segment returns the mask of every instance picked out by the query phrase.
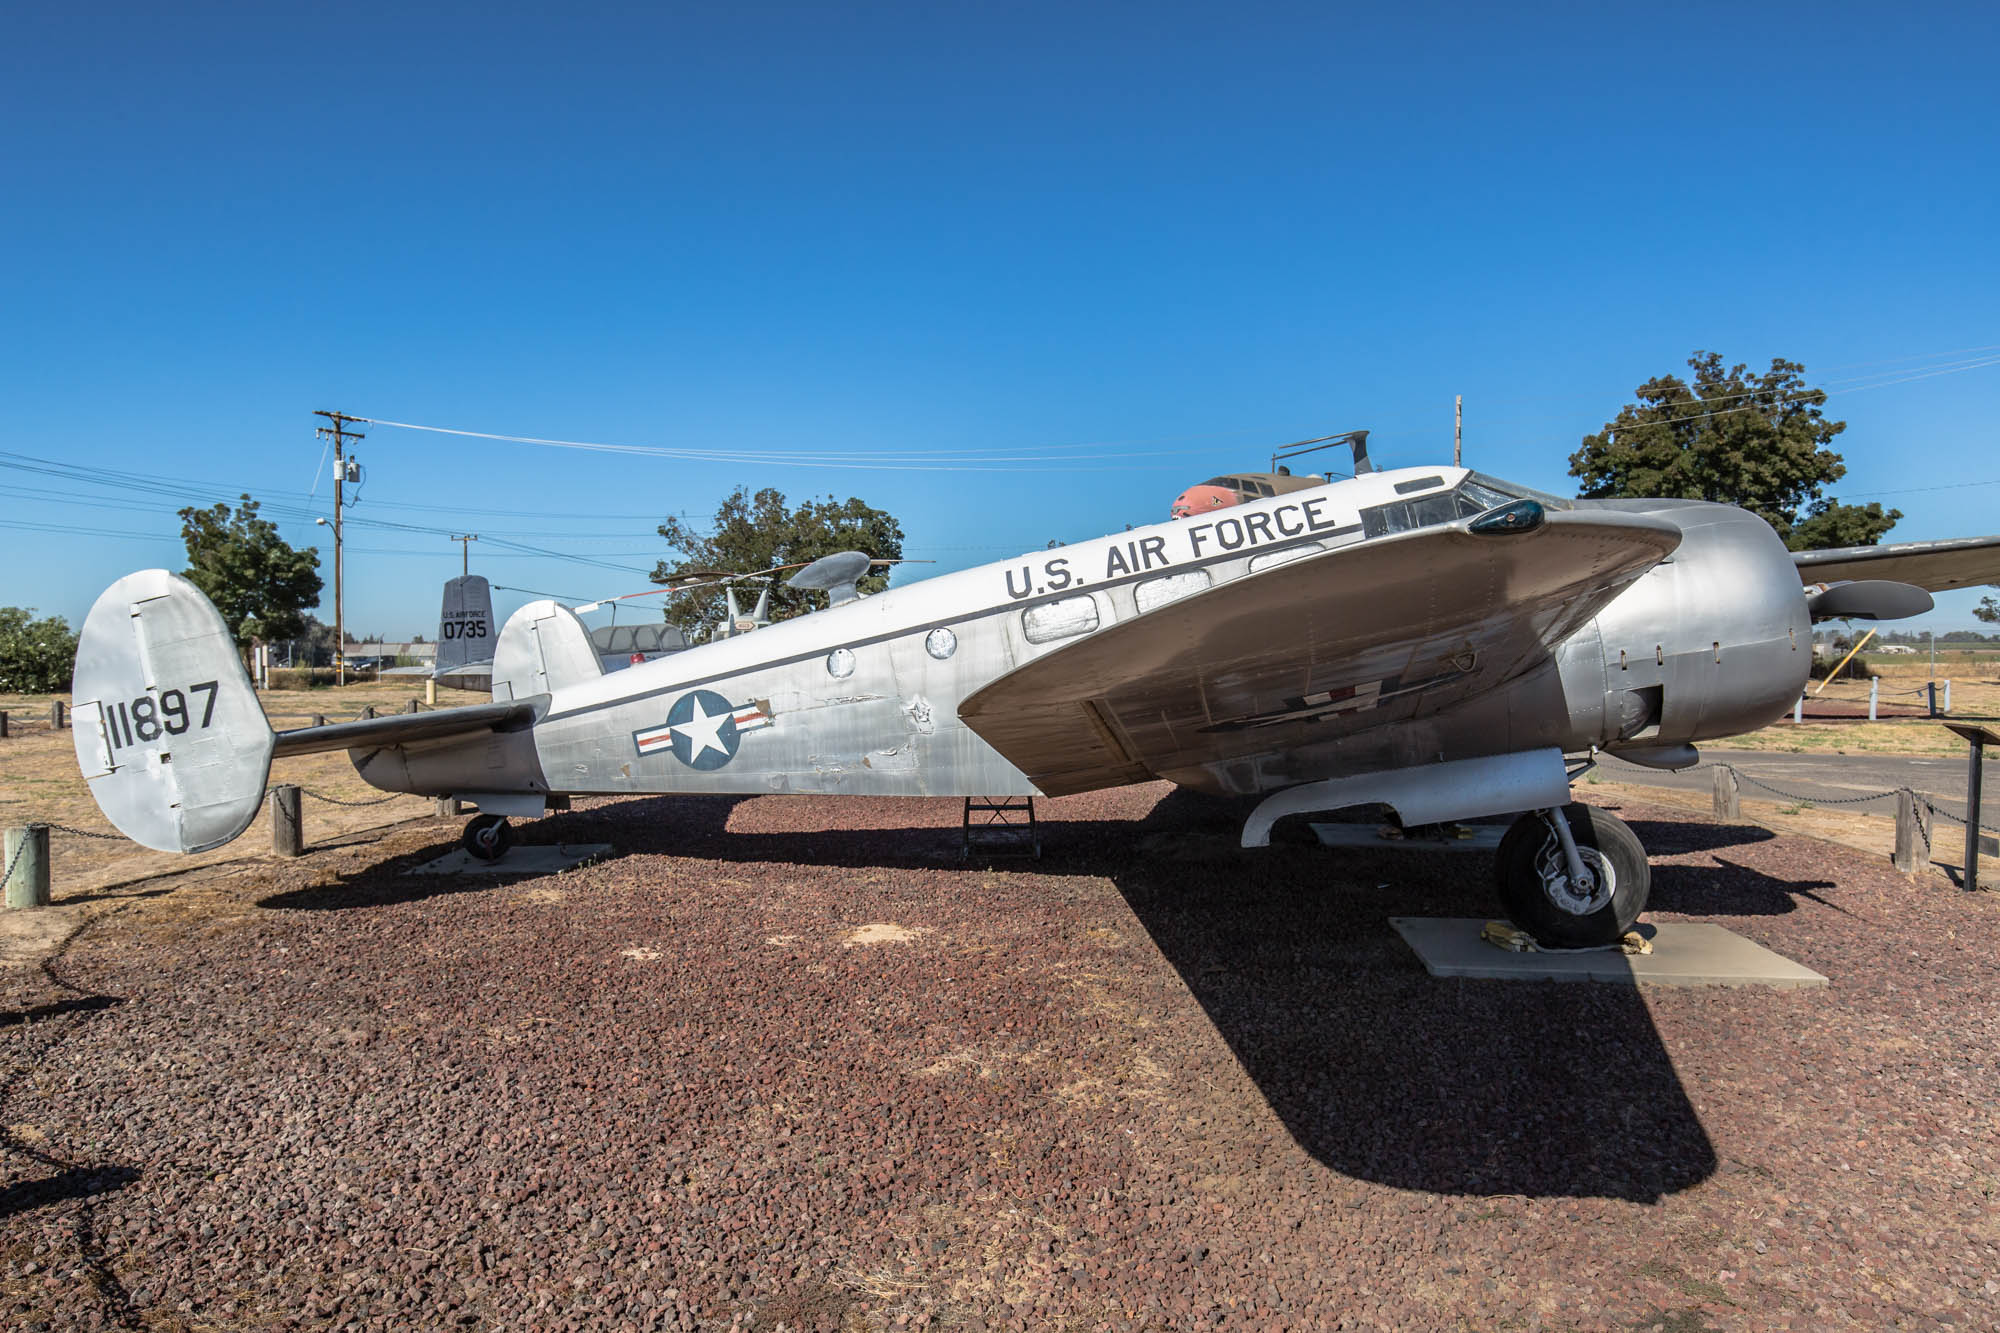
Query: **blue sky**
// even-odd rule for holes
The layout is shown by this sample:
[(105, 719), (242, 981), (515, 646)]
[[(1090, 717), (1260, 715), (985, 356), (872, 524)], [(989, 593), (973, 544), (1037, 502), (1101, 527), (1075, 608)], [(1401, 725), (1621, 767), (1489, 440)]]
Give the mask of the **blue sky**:
[[(902, 519), (917, 577), (1157, 518), (1188, 481), (1265, 461), (1274, 443), (1366, 426), (1385, 465), (1449, 458), (1452, 395), (1465, 395), (1468, 462), (1499, 475), (1567, 491), (1566, 457), (1644, 381), (1704, 347), (1759, 367), (1783, 355), (1834, 388), (1850, 498), (1881, 497), (1907, 514), (1891, 540), (2000, 532), (2000, 366), (1976, 366), (2000, 350), (2000, 100), (1993, 6), (1543, 7), (1527, 15), (1484, 6), (1285, 6), (533, 7), (37, 6), (11, 14), (0, 50), (0, 242), (0, 450), (116, 473), (123, 489), (0, 468), (0, 600), (80, 619), (98, 590), (127, 569), (182, 562), (175, 508), (249, 488), (303, 545), (329, 500), (312, 410), (569, 440), (871, 460), (877, 469), (604, 455), (370, 428), (347, 546), (349, 628), (428, 634), (467, 529), (596, 561), (561, 561), (474, 545), (473, 567), (503, 585), (587, 598), (645, 587), (663, 514), (706, 515), (734, 484), (866, 498)], [(1974, 594), (1955, 594), (1925, 624), (1969, 627)], [(985, 470), (926, 470), (944, 456)]]

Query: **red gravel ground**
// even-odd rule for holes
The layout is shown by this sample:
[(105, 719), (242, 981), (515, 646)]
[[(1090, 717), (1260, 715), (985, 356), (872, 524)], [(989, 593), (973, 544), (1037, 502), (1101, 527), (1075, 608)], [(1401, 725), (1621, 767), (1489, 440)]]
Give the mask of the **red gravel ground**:
[(1624, 810), (1656, 856), (1655, 918), (1716, 920), (1832, 977), (1826, 991), (1651, 990), (1430, 979), (1385, 923), (1391, 913), (1490, 914), (1485, 858), (1401, 850), (1340, 855), (1300, 844), (1238, 853), (1232, 808), (1155, 786), (1044, 803), (1046, 858), (960, 866), (954, 804), (793, 798), (605, 802), (522, 830), (527, 841), (614, 841), (618, 856), (561, 878), (447, 883), (397, 873), (448, 848), (456, 826), (428, 820), (109, 905), (46, 971), (0, 976), (0, 1328), (875, 1329), (1988, 1329), (2000, 1324), (2000, 1172), (1995, 900), (1900, 876), (1852, 851), (1636, 807)]

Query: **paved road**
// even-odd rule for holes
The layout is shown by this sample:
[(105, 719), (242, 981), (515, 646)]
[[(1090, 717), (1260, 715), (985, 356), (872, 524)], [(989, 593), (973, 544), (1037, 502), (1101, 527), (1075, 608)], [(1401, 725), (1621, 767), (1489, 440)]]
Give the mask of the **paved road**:
[[(1851, 808), (1872, 813), (1895, 813), (1894, 789), (1905, 786), (1934, 797), (1940, 807), (1963, 814), (1969, 766), (1963, 757), (1935, 758), (1723, 750), (1701, 748), (1702, 767), (1680, 773), (1664, 772), (1633, 765), (1605, 754), (1599, 770), (1605, 780), (1709, 792), (1714, 780), (1710, 766), (1726, 763), (1738, 771), (1743, 796), (1755, 799), (1802, 798), (1818, 803), (1849, 802), (1868, 793), (1890, 793), (1872, 800), (1855, 802)], [(1984, 781), (1984, 823), (2000, 824), (2000, 773), (1989, 769)], [(1758, 780), (1782, 791), (1775, 793), (1757, 785)]]

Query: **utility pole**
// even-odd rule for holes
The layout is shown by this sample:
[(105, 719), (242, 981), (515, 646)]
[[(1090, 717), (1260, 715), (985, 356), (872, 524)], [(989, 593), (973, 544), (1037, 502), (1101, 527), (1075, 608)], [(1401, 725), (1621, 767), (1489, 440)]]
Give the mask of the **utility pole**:
[(335, 585), (336, 645), (336, 684), (344, 686), (345, 644), (342, 592), (343, 560), (341, 525), (343, 509), (343, 485), (348, 471), (345, 453), (345, 442), (365, 438), (364, 434), (345, 429), (347, 424), (363, 419), (335, 411), (316, 410), (314, 414), (327, 418), (333, 424), (315, 429), (317, 437), (332, 440), (334, 455), (334, 488), (335, 510), (333, 524), (335, 551), (334, 581)]
[(1455, 395), (1454, 457), (1453, 462), (1454, 467), (1462, 467), (1462, 395)]
[(479, 534), (467, 534), (463, 535), (453, 534), (449, 539), (462, 544), (462, 576), (469, 575), (469, 543), (479, 539)]

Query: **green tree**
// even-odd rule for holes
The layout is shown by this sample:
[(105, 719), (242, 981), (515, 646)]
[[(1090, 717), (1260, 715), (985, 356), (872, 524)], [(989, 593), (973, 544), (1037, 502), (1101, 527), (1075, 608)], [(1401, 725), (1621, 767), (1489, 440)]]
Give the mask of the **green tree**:
[(2000, 605), (1991, 595), (1982, 597), (1980, 604), (1973, 611), (1974, 617), (1986, 623), (2000, 623)]
[(33, 618), (33, 610), (16, 607), (0, 607), (0, 692), (35, 694), (60, 692), (70, 688), (78, 637), (61, 617)]
[[(702, 533), (677, 518), (668, 518), (658, 531), (680, 558), (659, 561), (651, 578), (662, 585), (707, 572), (754, 573), (781, 565), (803, 563), (845, 550), (863, 551), (883, 561), (901, 558), (903, 533), (895, 517), (860, 500), (806, 499), (793, 509), (779, 490), (738, 488), (720, 503), (710, 532)], [(669, 597), (665, 618), (690, 631), (720, 615), (721, 593), (712, 588)], [(825, 606), (827, 594), (790, 589), (779, 575), (772, 585), (771, 616), (776, 621)], [(866, 594), (888, 587), (886, 568), (863, 577), (858, 586)]]
[(244, 493), (233, 513), (226, 503), (206, 509), (189, 507), (179, 511), (190, 567), (183, 573), (217, 608), (240, 649), (255, 640), (277, 640), (300, 636), (306, 628), (306, 609), (317, 605), (323, 585), (316, 548), (295, 549), (281, 539), (274, 524), (257, 516), (259, 504)]
[(1822, 415), (1826, 394), (1805, 384), (1802, 364), (1775, 359), (1763, 375), (1747, 376), (1745, 364), (1725, 367), (1719, 354), (1699, 351), (1689, 358), (1690, 382), (1669, 374), (1645, 382), (1604, 431), (1586, 437), (1568, 462), (1584, 497), (1683, 498), (1733, 503), (1763, 516), (1794, 551), (1875, 544), (1902, 516), (1877, 504), (1844, 505), (1821, 491), (1846, 474), (1844, 463), (1828, 446), (1847, 426)]

